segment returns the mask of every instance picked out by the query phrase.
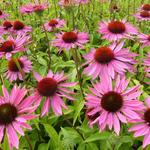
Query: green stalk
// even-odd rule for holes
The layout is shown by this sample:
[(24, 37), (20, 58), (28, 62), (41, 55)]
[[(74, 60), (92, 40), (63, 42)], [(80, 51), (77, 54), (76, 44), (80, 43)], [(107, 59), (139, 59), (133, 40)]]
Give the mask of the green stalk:
[(76, 49), (72, 49), (73, 58), (74, 60), (77, 73), (77, 77), (79, 82), (80, 90), (81, 94), (84, 100), (84, 94), (82, 86), (82, 81), (81, 74), (79, 68), (79, 60), (78, 56), (77, 51)]

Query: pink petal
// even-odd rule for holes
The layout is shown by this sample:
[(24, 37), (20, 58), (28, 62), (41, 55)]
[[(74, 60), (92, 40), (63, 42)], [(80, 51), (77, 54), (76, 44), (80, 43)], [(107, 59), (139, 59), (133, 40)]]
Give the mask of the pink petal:
[(120, 123), (118, 117), (117, 118), (116, 114), (114, 114), (114, 129), (117, 135), (119, 135), (120, 129)]
[(145, 148), (149, 143), (150, 145), (150, 133), (148, 133), (144, 138), (143, 142), (143, 146), (141, 147)]
[(6, 101), (7, 102), (9, 102), (9, 94), (7, 90), (4, 86), (3, 84), (2, 88), (3, 94)]
[(17, 132), (23, 136), (24, 136), (24, 132), (23, 131), (20, 127), (19, 123), (13, 122), (13, 124), (12, 124), (14, 128)]
[(1, 126), (0, 129), (0, 144), (2, 140), (4, 135), (4, 126)]
[(7, 128), (7, 133), (6, 131), (7, 134), (9, 143), (14, 146), (18, 149), (19, 145), (19, 140), (17, 135), (14, 129), (10, 124)]
[(36, 80), (38, 81), (42, 80), (42, 78), (38, 73), (34, 72), (33, 73), (33, 74)]
[(41, 116), (43, 116), (47, 113), (49, 112), (50, 104), (50, 98), (47, 98), (42, 108)]

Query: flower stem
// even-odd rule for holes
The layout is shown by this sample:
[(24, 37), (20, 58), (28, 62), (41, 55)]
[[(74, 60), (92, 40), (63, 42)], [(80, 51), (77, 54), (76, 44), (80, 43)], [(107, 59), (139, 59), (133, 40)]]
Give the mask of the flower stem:
[(29, 149), (32, 150), (33, 150), (32, 145), (28, 136), (26, 135), (25, 134), (25, 138), (29, 146)]
[(78, 81), (79, 81), (80, 91), (83, 98), (84, 100), (84, 94), (82, 86), (82, 82), (81, 75), (79, 68), (79, 61), (77, 51), (76, 49), (72, 49), (73, 57), (74, 60), (77, 73)]
[(58, 16), (57, 9), (56, 0), (53, 0), (55, 11), (56, 18)]
[(50, 42), (49, 41), (47, 32), (44, 25), (43, 26), (43, 27), (46, 39), (48, 43), (48, 54), (49, 58), (48, 65), (48, 71), (51, 67), (51, 55)]

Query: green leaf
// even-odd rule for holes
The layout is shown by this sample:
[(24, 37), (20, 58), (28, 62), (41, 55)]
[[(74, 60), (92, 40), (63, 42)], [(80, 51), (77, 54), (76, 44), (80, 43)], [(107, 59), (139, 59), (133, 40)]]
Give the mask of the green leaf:
[(84, 102), (85, 101), (81, 100), (77, 107), (75, 108), (77, 108), (74, 114), (74, 115), (73, 119), (74, 117), (73, 124), (74, 125), (77, 119), (80, 114), (80, 112), (84, 106)]
[(5, 134), (4, 139), (4, 141), (2, 145), (2, 149), (6, 150), (10, 150), (9, 147), (7, 136)]
[(84, 142), (89, 143), (87, 142), (92, 142), (100, 140), (104, 140), (108, 139), (111, 134), (112, 133), (107, 132), (103, 132), (101, 133), (96, 133), (87, 138)]
[(38, 55), (37, 60), (41, 65), (46, 66), (47, 66), (47, 63), (45, 59), (40, 56), (39, 57)]
[(61, 142), (57, 133), (55, 129), (49, 124), (43, 124), (46, 131), (53, 142), (55, 146), (55, 148), (56, 148), (60, 150), (64, 149), (62, 147), (62, 146)]
[(38, 150), (48, 150), (48, 144), (44, 143), (43, 143), (38, 146)]

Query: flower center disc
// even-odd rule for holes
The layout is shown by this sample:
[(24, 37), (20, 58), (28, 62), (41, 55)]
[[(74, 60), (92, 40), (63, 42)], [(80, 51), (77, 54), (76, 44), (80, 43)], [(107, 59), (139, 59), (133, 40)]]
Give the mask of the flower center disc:
[(0, 15), (4, 14), (3, 13), (0, 9)]
[(43, 11), (43, 7), (40, 5), (35, 5), (33, 8), (35, 12), (39, 12)]
[(119, 21), (111, 21), (108, 25), (108, 30), (113, 33), (116, 34), (125, 32), (125, 28), (126, 30), (124, 23), (123, 23)]
[(8, 103), (4, 103), (6, 104), (1, 104), (0, 107), (0, 125), (5, 125), (9, 124), (13, 122), (17, 116), (17, 111), (16, 107)]
[(114, 54), (112, 50), (110, 48), (106, 47), (101, 47), (97, 49), (96, 50), (94, 54), (94, 57), (96, 61), (100, 63), (105, 64), (109, 63), (110, 61), (114, 59)]
[(67, 43), (73, 43), (77, 41), (77, 37), (78, 38), (76, 33), (74, 32), (65, 32), (62, 37), (63, 40)]
[(150, 109), (147, 109), (144, 114), (144, 119), (150, 126)]
[(5, 53), (13, 51), (15, 47), (15, 43), (13, 41), (9, 40), (7, 41), (6, 41), (3, 43), (1, 43), (0, 48), (0, 52), (7, 52)]
[(122, 97), (119, 93), (112, 91), (110, 92), (109, 92), (103, 95), (102, 99), (101, 100), (101, 104), (102, 108), (106, 110), (107, 111), (112, 112), (116, 112), (121, 108), (123, 104), (123, 98)]
[(26, 26), (20, 21), (15, 21), (13, 25), (13, 29), (16, 30), (21, 30)]
[(37, 89), (40, 95), (45, 96), (49, 97), (47, 96), (53, 96), (55, 93), (57, 89), (57, 81), (52, 78), (47, 78), (49, 77), (45, 78), (38, 82)]
[(150, 36), (149, 34), (148, 39), (150, 42)]
[[(8, 65), (8, 69), (13, 72), (19, 72), (19, 70), (16, 63), (12, 58), (10, 61), (9, 59)], [(18, 59), (17, 60), (21, 68), (25, 67), (24, 66), (22, 62)]]
[(140, 11), (140, 16), (145, 18), (149, 18), (150, 17), (150, 13), (147, 11), (142, 11), (141, 13)]
[(150, 11), (150, 4), (146, 4), (141, 8), (146, 11)]
[(49, 26), (55, 27), (58, 23), (58, 21), (54, 19), (53, 19), (49, 21)]
[(3, 26), (6, 30), (12, 27), (13, 26), (10, 21), (5, 21), (3, 24)]

